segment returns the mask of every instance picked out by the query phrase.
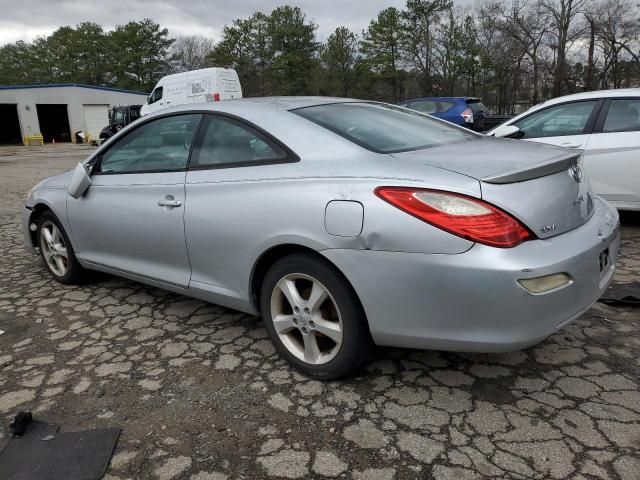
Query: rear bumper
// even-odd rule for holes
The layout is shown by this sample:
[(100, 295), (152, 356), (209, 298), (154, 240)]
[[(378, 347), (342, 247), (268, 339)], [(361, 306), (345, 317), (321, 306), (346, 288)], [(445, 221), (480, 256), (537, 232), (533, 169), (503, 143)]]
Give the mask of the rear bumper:
[[(321, 252), (338, 267), (352, 283), (364, 307), (375, 342), (381, 345), (459, 351), (492, 352), (516, 350), (535, 344), (578, 317), (601, 297), (613, 277), (619, 245), (619, 223), (617, 211), (596, 196), (594, 215), (587, 223), (572, 231), (549, 239), (530, 241), (511, 249), (499, 249), (477, 244), (465, 253), (456, 255), (432, 255), (396, 252), (341, 250), (328, 250)], [(517, 281), (524, 278), (532, 278), (555, 273), (567, 273), (573, 281), (566, 286), (544, 294), (534, 295), (525, 290)], [(612, 263), (600, 272), (599, 254), (608, 248)]]

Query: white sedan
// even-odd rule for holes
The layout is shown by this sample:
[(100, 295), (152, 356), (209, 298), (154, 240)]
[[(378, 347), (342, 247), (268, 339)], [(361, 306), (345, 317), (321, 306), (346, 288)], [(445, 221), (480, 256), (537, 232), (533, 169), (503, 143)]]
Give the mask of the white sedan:
[(584, 150), (583, 165), (591, 181), (594, 192), (603, 197), (620, 210), (640, 210), (640, 88), (587, 92), (560, 97), (537, 105), (490, 131), (487, 135), (499, 137), (521, 139)]

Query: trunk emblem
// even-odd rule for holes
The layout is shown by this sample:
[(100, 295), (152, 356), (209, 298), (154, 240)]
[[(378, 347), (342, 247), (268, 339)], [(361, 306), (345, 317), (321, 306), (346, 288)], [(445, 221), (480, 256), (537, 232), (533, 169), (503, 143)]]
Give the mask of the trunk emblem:
[(576, 182), (579, 183), (582, 181), (583, 177), (583, 171), (581, 166), (576, 162), (570, 167), (569, 171)]
[(541, 233), (543, 234), (553, 231), (557, 228), (556, 224), (552, 224), (550, 225), (544, 226), (540, 228)]

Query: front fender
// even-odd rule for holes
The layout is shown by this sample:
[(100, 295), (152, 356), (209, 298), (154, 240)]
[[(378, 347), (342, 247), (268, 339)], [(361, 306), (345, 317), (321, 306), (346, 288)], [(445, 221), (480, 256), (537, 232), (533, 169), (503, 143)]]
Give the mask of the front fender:
[(34, 215), (40, 212), (44, 208), (52, 211), (57, 218), (70, 240), (74, 251), (77, 251), (76, 244), (67, 214), (67, 203), (68, 194), (65, 188), (43, 188), (35, 191), (31, 197), (26, 201), (26, 206), (30, 211), (28, 217), (25, 213), (25, 220), (27, 231), (29, 224), (34, 220)]

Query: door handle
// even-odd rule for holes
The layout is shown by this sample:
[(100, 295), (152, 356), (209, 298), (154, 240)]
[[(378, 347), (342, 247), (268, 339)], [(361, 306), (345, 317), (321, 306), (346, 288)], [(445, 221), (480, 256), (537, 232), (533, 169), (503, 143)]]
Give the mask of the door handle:
[(157, 205), (162, 207), (173, 208), (181, 206), (182, 202), (178, 200), (175, 200), (173, 196), (169, 195), (167, 195), (164, 200), (157, 201)]
[(567, 148), (571, 148), (575, 149), (582, 148), (582, 145), (577, 143), (562, 143), (561, 146)]

